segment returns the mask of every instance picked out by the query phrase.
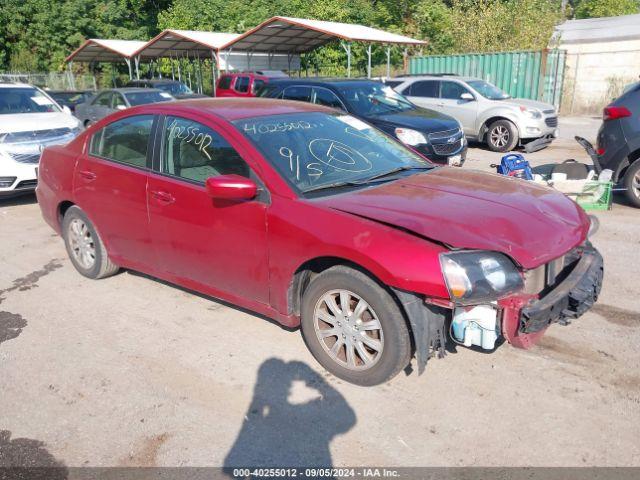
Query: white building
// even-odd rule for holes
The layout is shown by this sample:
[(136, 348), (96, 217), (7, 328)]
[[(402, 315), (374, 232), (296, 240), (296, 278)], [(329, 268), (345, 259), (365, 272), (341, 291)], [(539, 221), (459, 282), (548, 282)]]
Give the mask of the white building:
[(632, 15), (567, 21), (557, 27), (551, 44), (567, 51), (565, 76), (561, 109), (565, 114), (599, 113), (603, 107), (622, 92), (624, 86), (639, 80), (640, 74), (640, 14)]

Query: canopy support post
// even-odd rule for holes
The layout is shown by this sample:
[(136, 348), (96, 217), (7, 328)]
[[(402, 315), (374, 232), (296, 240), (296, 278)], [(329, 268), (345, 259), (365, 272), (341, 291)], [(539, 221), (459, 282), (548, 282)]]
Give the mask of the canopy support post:
[(408, 70), (408, 50), (405, 46), (403, 53), (403, 69), (405, 74), (409, 73)]
[(232, 47), (225, 51), (225, 72), (229, 72), (229, 55), (232, 51), (233, 47)]
[(199, 91), (198, 93), (202, 94), (203, 92), (203, 82), (202, 67), (200, 55), (200, 53), (198, 50), (197, 57), (197, 63), (199, 82), (198, 81), (199, 87)]
[(128, 67), (129, 77), (131, 81), (133, 78), (131, 61), (130, 58), (125, 58), (125, 61)]
[(139, 56), (135, 57), (134, 56), (134, 60), (136, 75), (136, 79), (138, 80), (140, 79), (139, 70)]
[(341, 42), (341, 45), (345, 51), (347, 55), (347, 77), (351, 78), (351, 43), (349, 42)]
[(371, 79), (371, 64), (372, 50), (372, 46), (370, 42), (367, 47), (368, 64), (367, 65), (367, 78)]
[(391, 45), (387, 45), (386, 52), (386, 57), (387, 61), (386, 66), (386, 77), (389, 78), (390, 78), (390, 67)]
[(75, 79), (73, 75), (72, 66), (73, 62), (71, 60), (67, 65), (69, 81), (70, 88), (71, 90), (75, 90), (76, 88), (75, 83)]
[(217, 78), (216, 72), (217, 70), (218, 64), (214, 50), (211, 50), (211, 55), (212, 83), (212, 96), (214, 97), (216, 96)]

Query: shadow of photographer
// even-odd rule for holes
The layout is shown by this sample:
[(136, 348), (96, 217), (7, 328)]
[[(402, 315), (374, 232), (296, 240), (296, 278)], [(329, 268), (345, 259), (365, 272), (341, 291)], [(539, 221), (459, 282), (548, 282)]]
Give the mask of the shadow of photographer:
[(329, 446), (333, 438), (350, 430), (356, 423), (356, 415), (343, 396), (305, 363), (297, 361), (286, 362), (272, 357), (263, 363), (259, 369), (252, 402), (244, 419), (241, 430), (233, 446), (224, 461), (225, 472), (230, 473), (233, 468), (269, 467), (280, 468), (299, 466), (310, 467), (332, 467), (332, 460)]

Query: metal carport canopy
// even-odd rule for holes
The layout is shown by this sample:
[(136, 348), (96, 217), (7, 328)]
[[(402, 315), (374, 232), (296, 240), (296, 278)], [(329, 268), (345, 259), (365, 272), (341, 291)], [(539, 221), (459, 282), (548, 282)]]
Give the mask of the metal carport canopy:
[(337, 39), (349, 42), (360, 42), (405, 45), (423, 45), (427, 42), (361, 25), (288, 17), (275, 16), (269, 19), (233, 40), (222, 46), (222, 49), (229, 49), (270, 53), (305, 53), (313, 50), (329, 42)]
[(232, 41), (240, 35), (231, 33), (167, 29), (163, 31), (154, 38), (140, 46), (132, 55), (141, 58), (173, 58), (187, 55), (192, 56), (201, 56), (206, 57), (213, 51), (217, 52), (223, 45)]
[(139, 48), (133, 54), (137, 66), (140, 59), (150, 59), (165, 58), (178, 59), (182, 58), (197, 59), (200, 66), (200, 59), (212, 58), (212, 88), (215, 93), (216, 77), (216, 71), (220, 65), (217, 56), (220, 47), (238, 37), (238, 34), (230, 33), (199, 31), (166, 29)]
[(147, 43), (143, 41), (131, 40), (99, 39), (88, 39), (65, 59), (66, 62), (76, 61), (87, 62), (117, 62), (131, 58), (136, 51)]
[(347, 55), (347, 65), (348, 77), (351, 72), (351, 42), (359, 42), (368, 43), (367, 49), (368, 61), (368, 76), (371, 77), (371, 44), (376, 43), (387, 45), (387, 73), (389, 73), (390, 45), (423, 45), (427, 42), (362, 25), (278, 16), (269, 19), (221, 47), (222, 50), (231, 50), (274, 54), (278, 53), (295, 54), (307, 53), (334, 40), (341, 40)]

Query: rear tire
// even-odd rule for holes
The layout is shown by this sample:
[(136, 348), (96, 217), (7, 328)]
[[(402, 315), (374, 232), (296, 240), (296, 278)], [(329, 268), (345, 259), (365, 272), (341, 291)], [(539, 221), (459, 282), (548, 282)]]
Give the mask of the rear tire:
[(409, 364), (411, 356), (411, 345), (408, 327), (400, 309), (388, 291), (363, 272), (344, 266), (336, 266), (324, 271), (313, 278), (303, 295), (301, 326), (302, 334), (309, 349), (318, 362), (327, 370), (343, 380), (362, 386), (372, 386), (388, 381)]
[(515, 125), (511, 122), (507, 120), (498, 120), (489, 125), (485, 138), (486, 144), (488, 145), (489, 149), (495, 152), (505, 152), (512, 151), (518, 143), (519, 139), (518, 131)]
[(623, 184), (626, 189), (625, 193), (627, 198), (633, 206), (640, 208), (640, 160), (636, 160), (626, 171), (623, 180)]
[(62, 224), (62, 231), (68, 255), (76, 270), (84, 276), (93, 279), (105, 278), (118, 272), (119, 267), (110, 260), (104, 244), (95, 228), (84, 212), (78, 206), (71, 206), (65, 213)]

